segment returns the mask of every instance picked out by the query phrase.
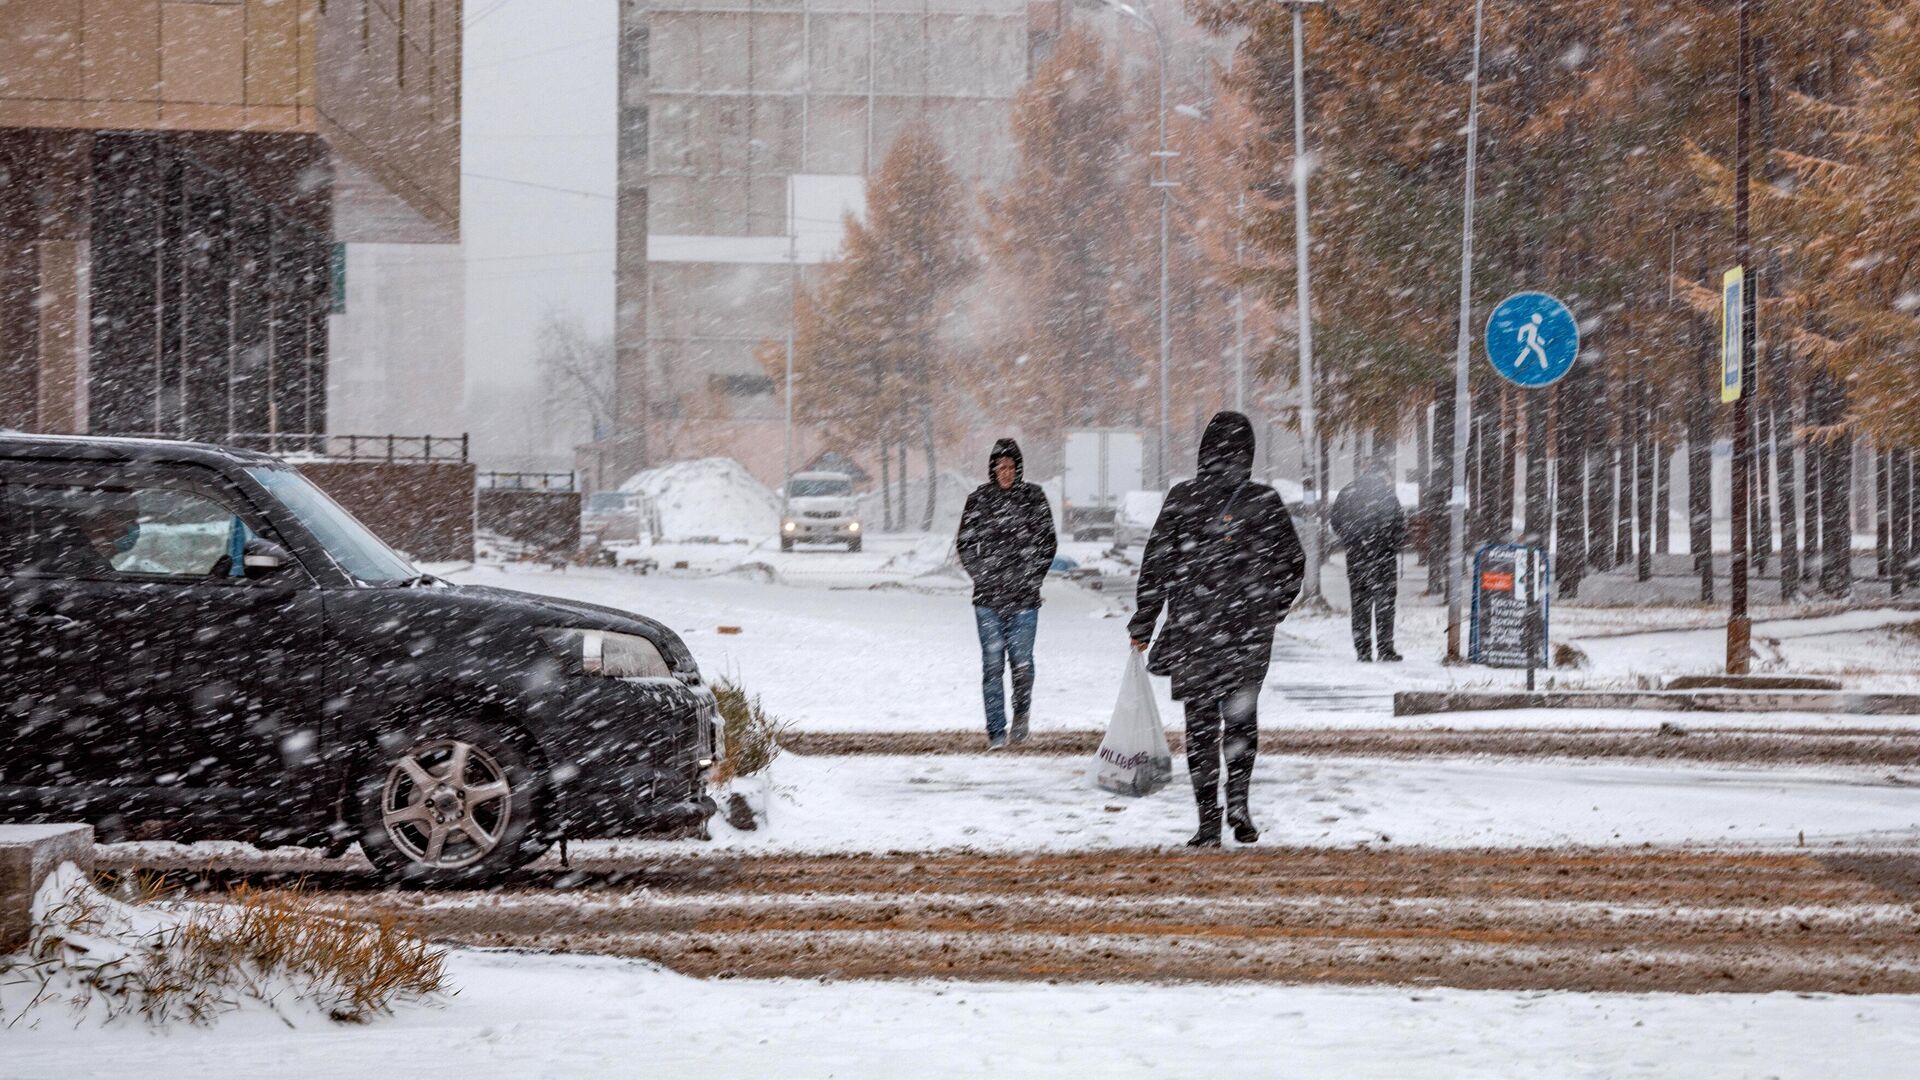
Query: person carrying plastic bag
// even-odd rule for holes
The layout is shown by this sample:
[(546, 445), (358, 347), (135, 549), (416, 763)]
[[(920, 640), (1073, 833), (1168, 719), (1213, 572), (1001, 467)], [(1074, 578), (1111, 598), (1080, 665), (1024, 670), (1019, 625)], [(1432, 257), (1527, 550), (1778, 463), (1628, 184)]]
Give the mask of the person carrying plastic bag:
[(1173, 764), (1165, 732), (1158, 711), (1146, 665), (1139, 651), (1132, 651), (1129, 656), (1118, 701), (1097, 755), (1096, 784), (1103, 789), (1121, 795), (1146, 796), (1170, 783)]
[[(1187, 757), (1200, 823), (1189, 845), (1216, 848), (1221, 842), (1220, 774), (1223, 753), (1226, 765), (1227, 815), (1239, 843), (1254, 843), (1259, 835), (1249, 811), (1250, 782), (1257, 746), (1257, 698), (1271, 659), (1275, 627), (1286, 616), (1300, 590), (1305, 566), (1304, 554), (1283, 500), (1271, 487), (1250, 480), (1255, 448), (1252, 424), (1238, 412), (1221, 412), (1211, 420), (1201, 440), (1195, 479), (1173, 486), (1149, 537), (1137, 585), (1137, 610), (1128, 627), (1135, 649), (1149, 652), (1148, 671), (1172, 677), (1173, 697), (1185, 704)], [(1167, 617), (1155, 638), (1155, 628), (1164, 608)]]

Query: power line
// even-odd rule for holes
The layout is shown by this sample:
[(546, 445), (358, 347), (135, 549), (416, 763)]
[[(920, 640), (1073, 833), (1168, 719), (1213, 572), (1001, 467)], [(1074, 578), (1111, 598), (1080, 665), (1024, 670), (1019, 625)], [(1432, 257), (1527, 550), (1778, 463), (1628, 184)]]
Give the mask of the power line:
[(467, 178), (479, 179), (549, 191), (603, 199), (611, 201), (615, 198), (612, 194), (545, 184), (512, 178), (463, 171), (461, 175)]

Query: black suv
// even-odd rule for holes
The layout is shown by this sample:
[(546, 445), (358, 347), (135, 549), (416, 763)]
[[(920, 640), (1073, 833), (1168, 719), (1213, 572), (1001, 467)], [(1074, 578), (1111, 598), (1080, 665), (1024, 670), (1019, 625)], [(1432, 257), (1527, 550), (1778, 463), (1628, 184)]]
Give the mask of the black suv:
[(419, 572), (291, 466), (265, 455), (187, 442), (0, 434), (0, 820), (88, 820), (108, 838), (153, 834), (317, 845), (342, 853), (355, 841), (382, 874), (440, 885), (488, 882), (539, 855), (557, 839), (701, 831), (714, 809), (704, 779), (722, 749), (715, 703), (684, 643), (662, 624), (622, 611), (489, 588), (451, 585)]

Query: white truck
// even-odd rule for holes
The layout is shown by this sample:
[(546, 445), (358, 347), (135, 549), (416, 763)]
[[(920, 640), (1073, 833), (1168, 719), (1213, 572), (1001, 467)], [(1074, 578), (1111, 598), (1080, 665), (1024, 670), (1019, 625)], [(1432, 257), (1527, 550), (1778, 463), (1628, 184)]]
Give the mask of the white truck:
[(1077, 540), (1113, 537), (1123, 495), (1145, 488), (1144, 438), (1138, 430), (1105, 428), (1071, 431), (1066, 434), (1063, 453), (1062, 504), (1063, 533)]
[(821, 543), (844, 543), (849, 552), (858, 552), (862, 549), (863, 527), (858, 514), (858, 500), (852, 479), (845, 474), (837, 472), (802, 472), (793, 475), (785, 490), (785, 504), (782, 516), (780, 540), (781, 551), (793, 551), (796, 542)]

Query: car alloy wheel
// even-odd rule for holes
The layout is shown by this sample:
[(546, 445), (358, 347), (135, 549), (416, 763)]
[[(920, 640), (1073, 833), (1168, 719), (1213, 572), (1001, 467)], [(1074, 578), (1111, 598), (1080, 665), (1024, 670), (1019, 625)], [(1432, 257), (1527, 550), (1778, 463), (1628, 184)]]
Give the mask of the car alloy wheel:
[(416, 865), (438, 869), (457, 869), (470, 866), (488, 857), (505, 839), (512, 816), (513, 790), (506, 770), (488, 751), (465, 741), (447, 738), (423, 744), (400, 757), (388, 770), (380, 801), (381, 822), (394, 848)]

